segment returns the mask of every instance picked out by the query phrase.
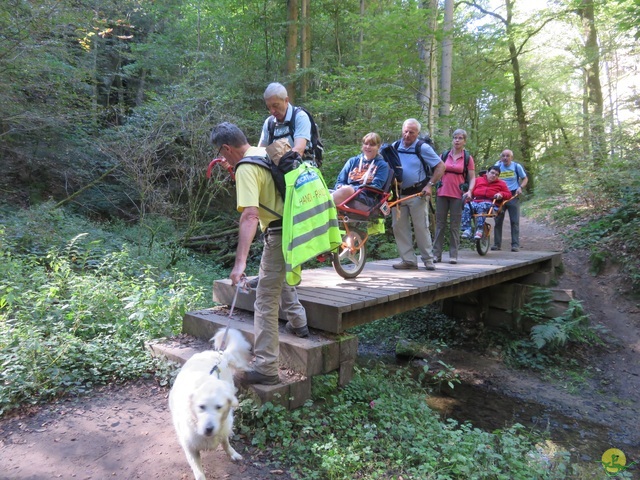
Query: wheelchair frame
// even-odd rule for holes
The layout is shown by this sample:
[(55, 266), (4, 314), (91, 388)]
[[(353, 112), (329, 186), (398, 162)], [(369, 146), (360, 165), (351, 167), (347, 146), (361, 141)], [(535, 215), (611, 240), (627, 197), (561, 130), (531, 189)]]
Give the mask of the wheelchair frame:
[(504, 214), (504, 208), (506, 204), (517, 197), (519, 196), (516, 194), (509, 199), (503, 201), (498, 204), (498, 200), (494, 198), (492, 204), (492, 205), (487, 213), (477, 214), (471, 215), (475, 221), (479, 217), (485, 217), (485, 221), (483, 225), (482, 235), (480, 239), (475, 239), (475, 244), (476, 250), (479, 255), (484, 256), (488, 253), (490, 247), (491, 239), (490, 237), (492, 226), (486, 219), (495, 218), (500, 215)]

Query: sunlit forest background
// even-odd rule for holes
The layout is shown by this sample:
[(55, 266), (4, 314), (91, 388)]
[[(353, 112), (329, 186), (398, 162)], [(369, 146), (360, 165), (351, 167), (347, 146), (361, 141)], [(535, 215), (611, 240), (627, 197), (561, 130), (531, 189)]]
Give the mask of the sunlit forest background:
[[(262, 93), (270, 81), (286, 84), (292, 103), (309, 108), (317, 121), (326, 150), (322, 173), (330, 186), (346, 159), (359, 152), (361, 137), (374, 130), (386, 141), (398, 139), (404, 118), (416, 117), (434, 140), (439, 154), (450, 147), (453, 129), (465, 128), (477, 171), (495, 162), (505, 147), (530, 174), (523, 208), (525, 215), (556, 228), (568, 249), (578, 249), (593, 273), (614, 272), (621, 293), (640, 292), (640, 26), (639, 0), (286, 0), (2, 0), (0, 8), (0, 417), (32, 404), (92, 391), (98, 385), (150, 377), (167, 387), (176, 371), (144, 350), (145, 341), (178, 335), (186, 311), (211, 306), (211, 280), (227, 277), (234, 260), (237, 234), (234, 187), (223, 168), (206, 178), (207, 167), (214, 153), (206, 140), (212, 127), (223, 120), (237, 123), (255, 145), (267, 114)], [(338, 393), (335, 380), (323, 380), (311, 403), (293, 413), (243, 400), (237, 416), (237, 429), (257, 447), (305, 478), (551, 478), (592, 479), (601, 466), (587, 455), (573, 456), (562, 448), (546, 453), (542, 434), (516, 424), (488, 432), (440, 418), (423, 401), (434, 386), (459, 382), (454, 366), (442, 363), (437, 374), (427, 364), (419, 379), (386, 368), (360, 369), (349, 386)], [(550, 335), (542, 344), (526, 332), (467, 332), (458, 321), (431, 308), (417, 309), (356, 334), (383, 349), (402, 338), (430, 345), (434, 351), (469, 340), (474, 347), (492, 349), (506, 365), (563, 375), (568, 369), (572, 384), (588, 375), (593, 345), (600, 345), (598, 330), (575, 304), (566, 316), (540, 326)], [(391, 231), (371, 238), (368, 250), (385, 259), (398, 257)], [(256, 274), (261, 252), (260, 241), (254, 242), (246, 274)]]
[(582, 200), (585, 208), (606, 209), (619, 198), (620, 190), (638, 185), (640, 110), (638, 29), (640, 9), (634, 0), (478, 1), (457, 2), (376, 0), (209, 1), (149, 0), (88, 1), (8, 0), (0, 7), (0, 154), (3, 167), (0, 192), (25, 206), (51, 198), (98, 218), (118, 217), (142, 223), (150, 215), (163, 215), (189, 226), (230, 203), (224, 175), (205, 185), (204, 174), (212, 153), (206, 135), (220, 120), (238, 123), (255, 144), (267, 113), (261, 93), (271, 80), (285, 83), (294, 104), (304, 105), (315, 115), (326, 149), (325, 177), (330, 185), (343, 162), (358, 151), (358, 140), (368, 131), (378, 131), (386, 141), (398, 138), (404, 118), (417, 117), (442, 151), (449, 147), (451, 130), (462, 127), (469, 133), (468, 147), (480, 167), (494, 162), (503, 148), (511, 148), (531, 175), (530, 193), (571, 195)]

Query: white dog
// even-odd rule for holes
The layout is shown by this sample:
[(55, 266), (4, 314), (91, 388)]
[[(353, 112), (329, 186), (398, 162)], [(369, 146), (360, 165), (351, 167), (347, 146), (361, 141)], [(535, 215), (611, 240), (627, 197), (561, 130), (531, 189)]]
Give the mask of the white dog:
[(177, 376), (169, 396), (169, 404), (175, 429), (181, 446), (193, 471), (196, 480), (205, 480), (205, 475), (202, 467), (200, 451), (214, 449), (220, 444), (234, 462), (243, 458), (230, 444), (229, 439), (232, 433), (233, 419), (233, 409), (238, 406), (233, 378), (236, 373), (246, 371), (251, 357), (251, 346), (238, 330), (229, 329), (225, 335), (225, 329), (220, 329), (212, 339), (216, 349), (220, 349), (224, 340), (226, 348), (222, 351), (218, 350), (210, 350), (195, 354), (185, 363)]

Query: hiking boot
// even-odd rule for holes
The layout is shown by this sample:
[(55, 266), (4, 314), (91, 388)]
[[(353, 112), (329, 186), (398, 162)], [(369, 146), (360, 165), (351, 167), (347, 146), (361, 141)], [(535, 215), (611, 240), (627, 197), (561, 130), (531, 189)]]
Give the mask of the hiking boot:
[(512, 247), (511, 250), (513, 252), (519, 252), (519, 247)]
[(436, 268), (434, 262), (435, 261), (428, 261), (424, 263), (426, 270), (430, 271), (434, 271)]
[(245, 285), (250, 288), (254, 289), (257, 288), (259, 277), (256, 276), (250, 280), (247, 281)]
[(287, 322), (285, 325), (285, 330), (289, 333), (295, 335), (300, 338), (304, 338), (309, 336), (309, 330), (307, 325), (300, 327), (295, 327), (290, 323), (292, 322)]
[(498, 251), (502, 249), (499, 246), (493, 245), (491, 248), (492, 251)]
[(409, 262), (403, 261), (402, 262), (391, 265), (394, 269), (403, 270), (417, 270), (418, 268), (417, 264)]
[(478, 240), (482, 238), (483, 233), (482, 230), (478, 230), (475, 232), (474, 239)]
[(469, 229), (465, 230), (464, 230), (461, 236), (461, 238), (466, 239), (470, 239), (471, 237), (471, 230)]
[(240, 380), (240, 383), (245, 384), (253, 384), (274, 385), (280, 383), (279, 375), (266, 375), (258, 372), (254, 370), (246, 371), (244, 375)]

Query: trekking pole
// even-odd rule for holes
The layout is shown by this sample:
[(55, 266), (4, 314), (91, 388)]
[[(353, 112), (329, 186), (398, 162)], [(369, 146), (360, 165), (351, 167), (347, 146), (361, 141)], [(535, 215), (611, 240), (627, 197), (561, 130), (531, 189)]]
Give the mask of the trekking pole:
[(246, 278), (247, 277), (243, 276), (236, 286), (236, 290), (233, 298), (228, 320), (221, 344), (220, 349), (224, 350), (226, 346), (226, 341), (229, 329), (231, 325), (231, 321), (239, 292), (245, 293), (249, 293), (250, 289), (246, 286)]

